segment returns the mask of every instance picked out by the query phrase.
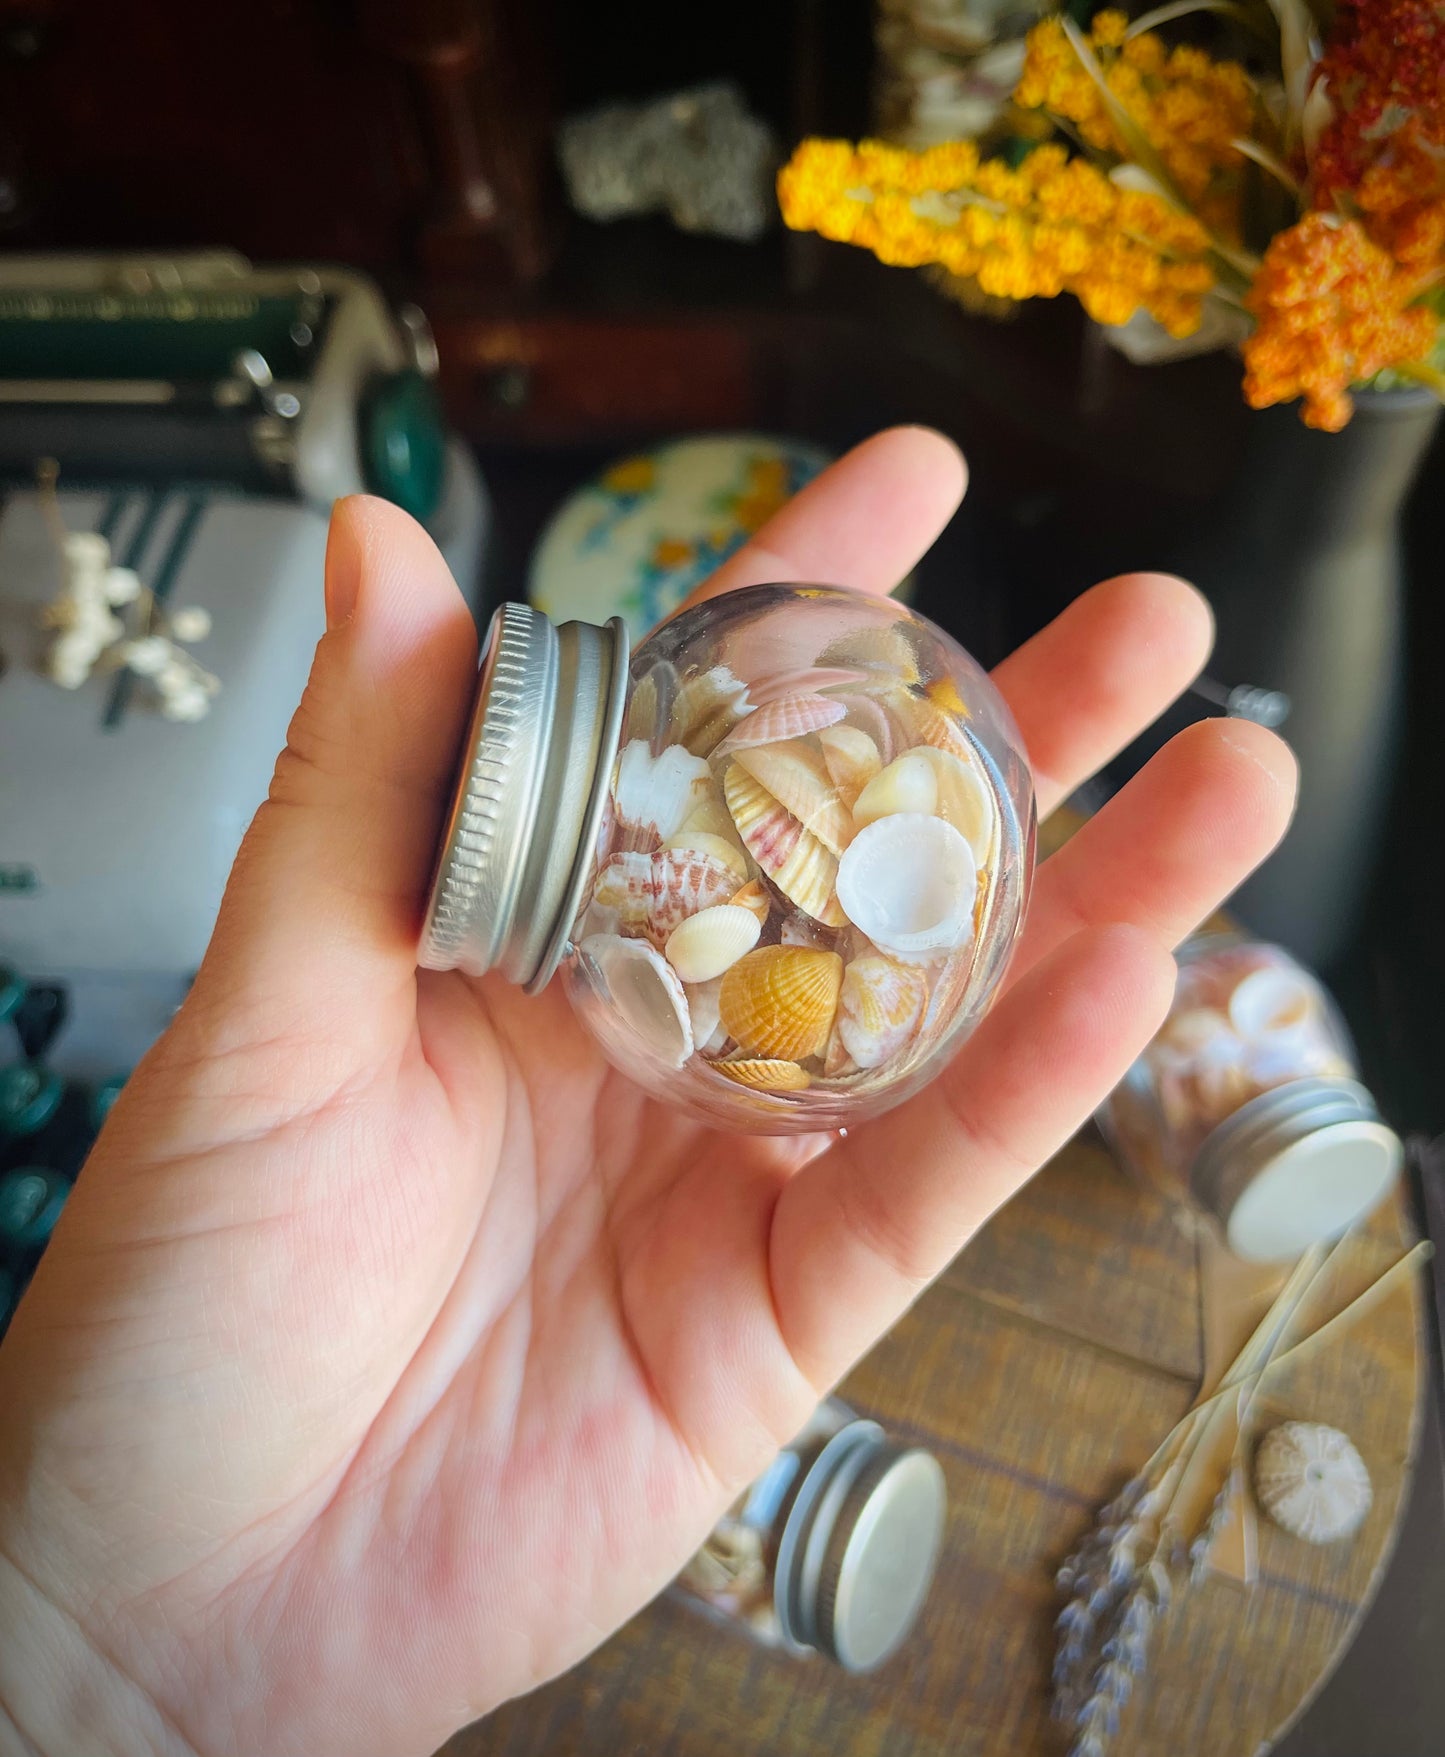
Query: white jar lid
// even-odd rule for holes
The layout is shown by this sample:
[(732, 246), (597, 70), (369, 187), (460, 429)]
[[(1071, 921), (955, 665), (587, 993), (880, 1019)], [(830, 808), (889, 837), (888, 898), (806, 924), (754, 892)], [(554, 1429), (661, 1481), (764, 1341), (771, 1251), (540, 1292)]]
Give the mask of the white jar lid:
[(1403, 1162), (1403, 1147), (1397, 1135), (1381, 1121), (1370, 1093), (1356, 1082), (1343, 1079), (1298, 1080), (1258, 1096), (1219, 1126), (1205, 1141), (1191, 1171), (1192, 1192), (1221, 1223), (1230, 1249), (1245, 1261), (1274, 1262), (1296, 1258), (1311, 1245), (1333, 1239), (1373, 1209), (1393, 1185)]

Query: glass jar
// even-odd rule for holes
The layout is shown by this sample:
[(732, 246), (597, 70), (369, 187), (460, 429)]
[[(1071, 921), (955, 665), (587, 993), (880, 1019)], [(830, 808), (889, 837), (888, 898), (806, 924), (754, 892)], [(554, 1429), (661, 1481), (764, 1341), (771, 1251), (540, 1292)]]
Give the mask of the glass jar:
[(1097, 1114), (1101, 1130), (1127, 1166), (1157, 1193), (1204, 1211), (1218, 1222), (1234, 1254), (1253, 1261), (1283, 1261), (1341, 1233), (1375, 1206), (1395, 1181), (1403, 1159), (1402, 1142), (1381, 1120), (1371, 1094), (1359, 1083), (1354, 1045), (1332, 1000), (1318, 980), (1281, 948), (1230, 935), (1201, 935), (1181, 950), (1175, 998), (1162, 1029)]
[(870, 1671), (898, 1649), (917, 1620), (933, 1580), (947, 1512), (943, 1471), (931, 1453), (891, 1441), (877, 1423), (860, 1418), (838, 1399), (828, 1399), (798, 1436), (726, 1513), (676, 1582), (679, 1593), (716, 1618), (742, 1627), (763, 1644), (800, 1655), (821, 1652), (852, 1672)]
[(1022, 923), (1033, 863), (1034, 797), (1021, 742), (1002, 700), (980, 668), (946, 634), (896, 602), (830, 587), (762, 586), (720, 596), (663, 624), (627, 659), (622, 623), (554, 625), (525, 606), (505, 605), (490, 628), (460, 776), (441, 847), (419, 955), (425, 968), (501, 972), (536, 993), (559, 967), (572, 1006), (612, 1061), (651, 1093), (710, 1122), (769, 1134), (841, 1127), (899, 1103), (940, 1070), (992, 1000)]

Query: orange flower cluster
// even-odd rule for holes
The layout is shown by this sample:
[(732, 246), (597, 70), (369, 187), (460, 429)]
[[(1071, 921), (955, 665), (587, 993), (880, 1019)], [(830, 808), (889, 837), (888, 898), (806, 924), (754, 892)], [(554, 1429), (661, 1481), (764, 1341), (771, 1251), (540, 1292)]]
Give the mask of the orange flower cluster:
[[(1191, 46), (1169, 49), (1152, 31), (1126, 38), (1128, 19), (1123, 12), (1107, 10), (1095, 15), (1089, 39), (1109, 92), (1135, 122), (1163, 162), (1183, 197), (1209, 222), (1231, 233), (1235, 230), (1234, 174), (1243, 166), (1243, 157), (1231, 142), (1251, 133), (1256, 99), (1246, 71), (1236, 63), (1215, 60)], [(1029, 32), (1024, 68), (1013, 98), (1019, 106), (1044, 110), (1071, 123), (1088, 144), (1126, 159), (1133, 156), (1112, 117), (1100, 86), (1082, 62), (1058, 18), (1047, 18)]]
[(1316, 212), (1274, 237), (1246, 300), (1256, 319), (1256, 329), (1244, 345), (1246, 400), (1256, 409), (1302, 397), (1307, 425), (1332, 432), (1342, 429), (1352, 414), (1349, 386), (1365, 381), (1385, 368), (1421, 358), (1431, 348), (1437, 321), (1430, 309), (1409, 304), (1419, 288), (1416, 274), (1401, 271), (1390, 255), (1371, 240), (1360, 223)]
[[(1364, 173), (1351, 197), (1371, 238), (1407, 272), (1415, 272), (1421, 282), (1445, 268), (1445, 147), (1431, 147), (1413, 121), (1401, 127), (1389, 138), (1388, 147)], [(1441, 106), (1445, 110), (1445, 91), (1442, 87)]]
[(1015, 170), (998, 160), (981, 161), (971, 142), (949, 143), (917, 154), (877, 142), (812, 141), (803, 142), (778, 178), (779, 203), (788, 226), (866, 248), (886, 263), (908, 266), (938, 264), (956, 276), (974, 278), (985, 294), (1015, 300), (1072, 292), (1099, 323), (1122, 324), (1142, 307), (1175, 335), (1190, 334), (1200, 323), (1202, 297), (1213, 283), (1204, 228), (1156, 196), (1119, 188), (1094, 167), (1053, 144), (1036, 147)]

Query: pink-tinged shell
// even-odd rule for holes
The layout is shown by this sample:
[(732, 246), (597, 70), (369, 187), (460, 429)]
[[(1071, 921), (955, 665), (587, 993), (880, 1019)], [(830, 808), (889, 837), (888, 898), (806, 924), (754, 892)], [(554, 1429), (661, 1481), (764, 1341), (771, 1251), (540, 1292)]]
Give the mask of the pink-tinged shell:
[(728, 769), (724, 783), (725, 796), (737, 828), (750, 854), (774, 885), (795, 905), (829, 926), (842, 926), (844, 919), (835, 895), (837, 861), (818, 838), (805, 831), (799, 821), (764, 787), (735, 761)]
[(690, 1057), (694, 1046), (688, 1003), (681, 982), (659, 953), (647, 941), (600, 933), (584, 940), (580, 947), (581, 956), (590, 964), (614, 1011), (647, 1050), (670, 1067), (680, 1067)]
[(867, 732), (848, 724), (835, 724), (819, 730), (818, 743), (828, 776), (835, 786), (844, 805), (851, 810), (861, 792), (883, 767), (877, 744)]
[(620, 756), (612, 791), (620, 844), (625, 849), (651, 850), (679, 831), (683, 823), (711, 795), (711, 770), (704, 758), (693, 756), (679, 745), (668, 745), (656, 757), (642, 738), (627, 743)]
[(757, 943), (761, 924), (749, 910), (723, 903), (692, 915), (678, 925), (666, 941), (665, 954), (680, 978), (687, 983), (703, 983), (719, 978)]
[(844, 704), (847, 711), (847, 723), (865, 733), (872, 740), (879, 755), (880, 765), (886, 765), (907, 746), (908, 740), (900, 740), (898, 732), (891, 718), (874, 698), (858, 691), (839, 693), (835, 698)]
[(865, 672), (853, 667), (812, 667), (801, 669), (792, 669), (755, 676), (750, 685), (751, 699), (759, 706), (801, 693), (816, 693), (854, 685), (865, 677)]
[(823, 1054), (836, 1012), (843, 971), (842, 960), (832, 952), (770, 945), (751, 952), (725, 972), (720, 993), (720, 1018), (731, 1036), (751, 1055), (794, 1061)]
[(834, 855), (841, 854), (852, 838), (854, 827), (852, 819), (828, 773), (819, 751), (798, 740), (737, 750), (734, 761)]
[(837, 700), (814, 694), (798, 694), (780, 698), (757, 709), (736, 725), (719, 750), (731, 751), (788, 741), (835, 725), (844, 719), (847, 709)]
[(623, 930), (642, 934), (660, 950), (680, 922), (706, 908), (727, 902), (737, 888), (737, 875), (733, 867), (707, 855), (685, 850), (658, 850), (653, 854), (627, 850), (615, 856), (599, 877), (594, 893), (595, 903), (617, 911)]
[(727, 826), (728, 835), (714, 833), (701, 829), (684, 829), (668, 839), (665, 845), (668, 852), (684, 852), (708, 857), (733, 870), (740, 884), (748, 878), (749, 870), (746, 855), (736, 839), (729, 819)]
[(859, 1068), (875, 1069), (896, 1058), (913, 1038), (923, 1018), (929, 995), (928, 981), (917, 966), (903, 965), (878, 955), (866, 955), (850, 962), (844, 974), (836, 1026), (842, 1044)]
[(810, 1075), (795, 1063), (783, 1060), (753, 1058), (730, 1061), (718, 1061), (711, 1064), (714, 1070), (736, 1083), (760, 1091), (804, 1091), (811, 1085)]

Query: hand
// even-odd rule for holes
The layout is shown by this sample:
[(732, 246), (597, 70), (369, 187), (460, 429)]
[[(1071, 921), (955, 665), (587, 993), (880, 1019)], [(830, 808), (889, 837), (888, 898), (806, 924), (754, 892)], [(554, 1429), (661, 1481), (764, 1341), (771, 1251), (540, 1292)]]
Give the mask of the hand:
[[(419, 910), (477, 658), (471, 620), (429, 539), (394, 508), (359, 498), (337, 506), (327, 559), (328, 628), (272, 787), (239, 855), (209, 953), (187, 1002), (115, 1106), (0, 1356), (0, 1700), (25, 1751), (425, 1754), (461, 1724), (573, 1663), (667, 1583), (733, 1496), (972, 1234), (1086, 1118), (1160, 1024), (1173, 988), (1172, 946), (1216, 906), (1283, 833), (1294, 769), (1284, 745), (1256, 726), (1213, 719), (1181, 735), (1039, 872), (1028, 929), (1002, 999), (944, 1077), (904, 1107), (810, 1158), (796, 1144), (714, 1134), (655, 1105), (601, 1060), (554, 989), (532, 1000), (500, 983), (415, 972)], [(1201, 598), (1176, 580), (1132, 575), (1090, 591), (997, 671), (1030, 751), (1044, 814), (1158, 714), (1203, 664), (1212, 626)], [(955, 450), (927, 431), (897, 430), (859, 447), (781, 512), (706, 590), (769, 580), (826, 580), (883, 592), (907, 572), (957, 507), (965, 477)]]

